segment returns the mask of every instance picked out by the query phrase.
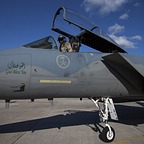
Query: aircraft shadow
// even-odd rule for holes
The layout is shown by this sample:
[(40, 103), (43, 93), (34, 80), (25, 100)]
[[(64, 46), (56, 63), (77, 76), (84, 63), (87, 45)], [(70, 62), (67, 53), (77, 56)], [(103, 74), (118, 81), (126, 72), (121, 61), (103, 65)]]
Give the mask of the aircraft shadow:
[(142, 124), (144, 123), (144, 103), (140, 102), (137, 102), (137, 104), (141, 105), (139, 106), (143, 106), (143, 107), (129, 106), (120, 105), (116, 105), (116, 109), (118, 114), (119, 119), (120, 120), (116, 122), (121, 123), (129, 125), (135, 125)]
[(0, 133), (10, 133), (21, 132), (30, 131), (35, 132), (33, 131), (48, 129), (57, 128), (59, 129), (63, 127), (66, 127), (80, 125), (85, 125), (89, 126), (90, 124), (94, 124), (99, 123), (98, 114), (98, 112), (96, 111), (77, 111), (69, 110), (66, 115), (64, 115), (62, 114), (49, 117), (37, 119), (25, 121), (13, 123), (2, 125), (0, 125)]
[[(81, 125), (86, 125), (96, 132), (102, 133), (101, 132), (99, 128), (100, 127), (102, 127), (99, 120), (99, 115), (98, 111), (83, 111), (67, 110), (65, 115), (62, 114), (48, 117), (44, 118), (37, 119), (24, 121), (6, 124), (4, 125), (0, 125), (0, 133), (12, 133), (19, 132), (32, 131), (32, 132), (40, 130), (57, 128), (59, 129), (65, 127)], [(119, 117), (119, 121), (117, 121), (117, 123), (121, 123), (129, 125), (136, 125), (144, 123), (144, 114), (143, 116), (144, 108), (142, 107), (127, 106), (121, 105), (116, 105), (116, 109)]]

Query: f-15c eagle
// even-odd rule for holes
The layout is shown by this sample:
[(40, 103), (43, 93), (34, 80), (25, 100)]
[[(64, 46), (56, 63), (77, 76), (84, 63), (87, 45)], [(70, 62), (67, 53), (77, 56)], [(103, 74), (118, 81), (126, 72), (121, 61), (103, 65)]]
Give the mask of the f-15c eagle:
[[(108, 123), (109, 114), (113, 120), (118, 120), (117, 114), (113, 102), (135, 101), (144, 100), (144, 57), (129, 54), (117, 44), (101, 29), (86, 18), (77, 14), (71, 10), (62, 7), (57, 10), (52, 23), (52, 30), (69, 40), (72, 50), (71, 52), (62, 52), (56, 38), (52, 36), (48, 36), (39, 40), (22, 46), (17, 48), (1, 50), (0, 53), (0, 99), (6, 101), (6, 103), (14, 99), (35, 99), (46, 98), (50, 99), (57, 98), (90, 98), (99, 109), (100, 117), (105, 124), (105, 127), (102, 132), (103, 140), (109, 142), (115, 138), (115, 133), (113, 128)], [(83, 50), (89, 48), (99, 51), (99, 52), (90, 51), (82, 52)], [(103, 107), (99, 107), (99, 102), (103, 102)]]

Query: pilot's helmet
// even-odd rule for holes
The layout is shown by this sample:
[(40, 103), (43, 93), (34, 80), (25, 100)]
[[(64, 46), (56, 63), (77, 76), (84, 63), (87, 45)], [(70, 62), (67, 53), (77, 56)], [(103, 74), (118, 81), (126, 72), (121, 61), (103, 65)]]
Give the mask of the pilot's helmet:
[(66, 37), (62, 35), (61, 34), (58, 38), (59, 43), (61, 41), (66, 42)]

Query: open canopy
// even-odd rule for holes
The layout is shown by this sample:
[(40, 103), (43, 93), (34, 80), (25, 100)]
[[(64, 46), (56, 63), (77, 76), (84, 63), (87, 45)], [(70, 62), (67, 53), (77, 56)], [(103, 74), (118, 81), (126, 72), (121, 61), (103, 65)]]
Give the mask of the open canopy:
[(104, 53), (112, 53), (117, 52), (126, 53), (126, 51), (121, 48), (114, 40), (103, 31), (97, 26), (92, 22), (86, 18), (82, 16), (77, 14), (77, 13), (72, 11), (72, 10), (62, 7), (58, 9), (54, 17), (52, 25), (52, 30), (56, 31), (57, 32), (70, 38), (76, 37), (77, 38), (78, 38), (81, 43), (87, 46)]

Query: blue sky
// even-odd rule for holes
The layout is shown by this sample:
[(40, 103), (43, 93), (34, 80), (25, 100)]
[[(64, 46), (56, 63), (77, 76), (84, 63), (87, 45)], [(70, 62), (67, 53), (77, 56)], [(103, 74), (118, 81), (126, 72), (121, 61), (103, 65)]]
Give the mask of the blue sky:
[(100, 27), (107, 33), (122, 47), (129, 53), (140, 55), (144, 55), (144, 32), (143, 28), (144, 24), (144, 20), (143, 16), (144, 12), (144, 0), (0, 0), (0, 49), (11, 48), (17, 47), (28, 43), (47, 36), (50, 35), (55, 35), (55, 32), (51, 31), (51, 26), (53, 17), (57, 9), (62, 6), (69, 8), (90, 19)]

